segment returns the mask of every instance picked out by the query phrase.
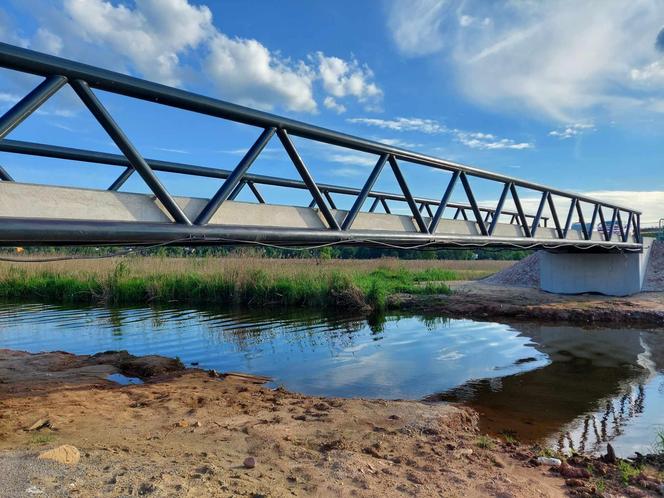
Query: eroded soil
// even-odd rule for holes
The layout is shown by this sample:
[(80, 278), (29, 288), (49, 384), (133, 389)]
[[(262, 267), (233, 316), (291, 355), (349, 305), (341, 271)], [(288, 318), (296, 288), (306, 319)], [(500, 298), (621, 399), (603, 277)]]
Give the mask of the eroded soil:
[[(314, 398), (267, 388), (249, 378), (239, 376), (213, 377), (200, 370), (183, 371), (173, 362), (170, 374), (161, 368), (142, 385), (119, 386), (104, 379), (110, 373), (124, 371), (125, 355), (115, 365), (110, 354), (95, 358), (58, 353), (32, 354), (1, 350), (0, 363), (0, 496), (28, 496), (25, 490), (42, 491), (48, 496), (402, 496), (556, 496), (562, 494), (560, 479), (542, 475), (543, 469), (531, 469), (497, 451), (477, 447), (476, 415), (462, 408), (405, 401), (376, 401)], [(37, 452), (66, 443), (79, 448), (82, 457), (78, 465), (49, 464), (36, 459)], [(24, 430), (44, 418), (50, 422), (39, 430)], [(142, 373), (149, 373), (152, 364), (165, 361), (150, 357)], [(255, 458), (255, 468), (246, 468), (243, 462), (250, 456)]]
[(454, 292), (449, 295), (409, 295), (401, 294), (389, 297), (389, 307), (414, 312), (443, 314), (458, 317), (481, 318), (495, 318), (550, 321), (583, 324), (609, 324), (631, 326), (664, 326), (664, 292), (646, 292), (627, 297), (611, 297), (593, 294), (569, 295), (551, 294), (531, 288), (494, 285), (478, 282), (455, 282), (450, 285)]
[[(597, 481), (594, 476), (572, 479), (535, 462), (536, 453), (513, 442), (492, 441), (478, 434), (476, 413), (450, 405), (413, 402), (309, 397), (263, 386), (264, 379), (240, 374), (223, 375), (185, 368), (177, 361), (154, 356), (134, 357), (122, 352), (81, 357), (61, 352), (33, 354), (0, 349), (0, 496), (176, 496), (181, 497), (258, 496), (465, 496), (534, 497), (574, 495), (595, 496)], [(74, 466), (37, 459), (39, 452), (67, 444), (79, 449), (82, 458)], [(608, 485), (604, 496), (656, 496), (657, 481), (646, 482), (652, 489)], [(142, 376), (145, 384), (121, 386), (105, 379), (111, 373)], [(571, 464), (575, 472), (590, 467), (588, 459)]]

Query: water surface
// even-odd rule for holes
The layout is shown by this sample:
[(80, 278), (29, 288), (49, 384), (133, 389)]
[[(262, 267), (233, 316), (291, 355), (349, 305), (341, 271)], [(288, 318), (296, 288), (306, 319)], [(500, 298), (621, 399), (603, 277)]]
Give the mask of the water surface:
[(0, 347), (34, 352), (60, 350), (81, 354), (124, 349), (135, 355), (158, 354), (179, 358), (187, 364), (220, 371), (243, 371), (273, 377), (275, 385), (312, 395), (444, 401), (460, 401), (480, 411), (482, 430), (493, 433), (508, 432), (525, 441), (542, 440), (559, 447), (598, 451), (610, 440), (621, 454), (650, 451), (658, 430), (664, 430), (664, 332), (644, 330), (598, 329), (530, 324), (505, 324), (456, 319), (434, 319), (421, 316), (390, 316), (378, 319), (315, 313), (264, 313), (197, 309), (121, 308), (70, 308), (37, 304), (32, 305), (0, 304)]

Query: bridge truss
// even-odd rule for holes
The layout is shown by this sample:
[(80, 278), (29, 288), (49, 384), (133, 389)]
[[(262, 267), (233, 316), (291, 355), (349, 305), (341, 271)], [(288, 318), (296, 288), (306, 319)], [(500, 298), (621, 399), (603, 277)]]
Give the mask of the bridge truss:
[[(92, 245), (103, 244), (118, 245), (168, 243), (184, 245), (265, 243), (286, 246), (315, 246), (327, 244), (382, 245), (405, 247), (513, 247), (608, 251), (642, 251), (639, 211), (600, 200), (379, 143), (84, 64), (0, 43), (0, 67), (44, 77), (43, 81), (0, 118), (0, 152), (116, 166), (123, 170), (106, 191), (20, 184), (0, 165), (0, 245)], [(233, 170), (144, 158), (95, 94), (96, 89), (256, 127), (258, 137)], [(66, 85), (70, 86), (122, 153), (122, 155), (47, 144), (6, 139), (8, 134)], [(374, 155), (376, 162), (361, 189), (316, 182), (292, 141), (293, 136)], [(165, 172), (224, 180), (211, 199), (177, 198), (170, 194), (154, 172)], [(248, 173), (250, 168), (271, 140), (279, 140), (302, 180)], [(403, 174), (401, 165), (405, 162), (451, 173), (436, 199), (414, 195)], [(266, 185), (307, 191), (312, 199), (308, 207), (279, 206), (268, 203), (260, 189)], [(502, 191), (494, 207), (479, 206), (471, 185), (471, 177), (498, 183)], [(391, 169), (401, 192), (392, 193), (373, 190), (381, 171)], [(139, 174), (153, 195), (131, 194), (119, 190), (133, 174)], [(518, 188), (538, 197), (536, 212), (526, 213)], [(242, 189), (250, 189), (257, 203), (240, 203), (236, 199)], [(350, 196), (353, 205), (347, 210), (337, 209), (339, 196)], [(397, 203), (410, 209), (408, 216), (394, 214), (390, 206)], [(468, 203), (451, 202), (453, 192), (460, 187)], [(108, 210), (92, 209), (91, 205), (107, 206)], [(138, 208), (129, 211), (123, 208), (130, 204)], [(505, 208), (510, 198), (514, 209)], [(561, 202), (568, 206), (561, 212)]]

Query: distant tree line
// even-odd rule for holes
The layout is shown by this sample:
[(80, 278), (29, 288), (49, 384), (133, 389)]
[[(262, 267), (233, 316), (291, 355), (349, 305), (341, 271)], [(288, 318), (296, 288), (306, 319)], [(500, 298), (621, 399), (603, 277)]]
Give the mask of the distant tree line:
[[(375, 247), (341, 247), (333, 246), (302, 251), (268, 247), (238, 246), (223, 246), (169, 247), (165, 246), (148, 249), (137, 247), (131, 250), (148, 256), (171, 257), (239, 257), (246, 256), (276, 258), (354, 259), (374, 259), (388, 257), (409, 260), (520, 260), (528, 255), (533, 251), (504, 249), (466, 249), (412, 250)], [(31, 255), (61, 254), (106, 256), (126, 251), (129, 248), (113, 247), (28, 247), (17, 251), (15, 247), (3, 249), (4, 254), (14, 254)]]

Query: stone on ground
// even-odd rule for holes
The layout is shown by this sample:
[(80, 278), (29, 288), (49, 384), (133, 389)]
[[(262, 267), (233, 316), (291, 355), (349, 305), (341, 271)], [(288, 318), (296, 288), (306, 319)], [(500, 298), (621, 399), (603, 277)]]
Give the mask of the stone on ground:
[(61, 446), (41, 452), (38, 456), (39, 459), (51, 460), (60, 463), (70, 465), (74, 465), (78, 463), (80, 459), (80, 452), (76, 447), (69, 445), (61, 445)]

